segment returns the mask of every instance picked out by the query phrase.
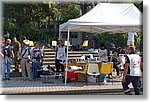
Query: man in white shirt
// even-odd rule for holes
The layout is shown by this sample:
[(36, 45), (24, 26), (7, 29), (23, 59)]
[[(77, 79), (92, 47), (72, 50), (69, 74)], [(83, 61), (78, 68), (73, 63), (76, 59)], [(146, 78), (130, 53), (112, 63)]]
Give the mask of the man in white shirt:
[[(55, 49), (56, 52), (55, 59), (56, 73), (58, 75), (62, 72), (64, 72), (64, 68), (63, 63), (64, 62), (66, 58), (66, 54), (65, 47), (62, 40), (61, 39), (58, 43), (58, 44)], [(58, 76), (56, 76), (55, 79), (58, 79)], [(61, 70), (61, 71), (60, 72), (60, 70)]]
[(124, 92), (126, 95), (131, 95), (131, 92), (128, 85), (129, 85), (131, 82), (134, 88), (135, 94), (135, 95), (139, 95), (141, 94), (140, 89), (141, 84), (140, 82), (142, 64), (141, 66), (141, 60), (140, 56), (135, 53), (135, 48), (133, 47), (129, 47), (128, 51), (129, 53), (126, 57), (125, 67), (122, 80), (122, 84)]
[(32, 80), (32, 71), (30, 61), (32, 59), (31, 52), (28, 46), (29, 46), (29, 42), (25, 42), (24, 40), (23, 44), (23, 48), (21, 48), (18, 54), (19, 54), (18, 57), (19, 55), (19, 59), (21, 59), (20, 68), (21, 66), (22, 72), (22, 76), (25, 81), (27, 79)]

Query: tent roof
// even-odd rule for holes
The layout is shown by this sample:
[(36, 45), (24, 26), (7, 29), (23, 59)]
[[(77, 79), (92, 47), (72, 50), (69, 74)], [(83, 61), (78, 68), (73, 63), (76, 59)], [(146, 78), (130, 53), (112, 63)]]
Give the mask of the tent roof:
[(68, 20), (69, 21), (65, 23), (60, 25), (60, 31), (66, 31), (68, 30), (68, 26), (71, 31), (85, 32), (89, 32), (93, 33), (98, 32), (104, 32), (108, 31), (119, 32), (127, 32), (132, 31), (137, 32), (141, 30), (142, 28), (142, 13), (133, 5), (135, 4), (125, 4), (107, 3), (99, 3), (92, 9), (88, 12), (82, 16), (76, 19), (72, 19)]

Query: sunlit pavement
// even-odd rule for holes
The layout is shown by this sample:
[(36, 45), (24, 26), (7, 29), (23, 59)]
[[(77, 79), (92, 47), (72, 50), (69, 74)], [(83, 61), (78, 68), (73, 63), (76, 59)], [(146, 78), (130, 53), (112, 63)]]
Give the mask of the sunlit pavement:
[[(43, 83), (41, 78), (40, 78), (36, 80), (28, 81), (30, 80), (24, 80), (20, 77), (15, 77), (10, 80), (2, 81), (1, 82), (1, 94), (6, 94), (4, 95), (11, 94), (42, 94), (40, 95), (51, 94), (56, 95), (56, 94), (60, 95), (61, 94), (65, 95), (70, 94), (87, 94), (96, 95), (100, 94), (105, 95), (105, 94), (112, 95), (123, 95), (123, 92), (121, 84), (121, 78), (115, 78), (113, 81), (113, 85), (110, 78), (110, 81), (108, 78), (108, 82), (105, 84), (99, 83), (101, 84), (95, 83), (88, 83), (88, 85), (87, 86), (85, 82), (70, 83), (64, 84), (61, 78), (56, 80), (55, 78), (51, 78), (50, 81), (52, 83)], [(132, 86), (130, 83), (130, 88), (132, 88)]]

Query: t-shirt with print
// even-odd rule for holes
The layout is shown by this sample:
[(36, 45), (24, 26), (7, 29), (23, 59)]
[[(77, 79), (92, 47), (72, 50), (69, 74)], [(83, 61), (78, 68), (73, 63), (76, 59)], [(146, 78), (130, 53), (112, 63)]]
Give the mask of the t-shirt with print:
[[(129, 64), (127, 75), (133, 76), (130, 74), (132, 74), (132, 70), (130, 68), (130, 60), (127, 54), (125, 57), (125, 64)], [(138, 76), (140, 76), (141, 73), (140, 72)], [(140, 62), (139, 63), (140, 59), (140, 57), (138, 62), (139, 64)], [(139, 70), (140, 70), (140, 69), (139, 68)]]
[(99, 59), (102, 61), (107, 62), (108, 59), (107, 54), (107, 50), (105, 49), (99, 49)]

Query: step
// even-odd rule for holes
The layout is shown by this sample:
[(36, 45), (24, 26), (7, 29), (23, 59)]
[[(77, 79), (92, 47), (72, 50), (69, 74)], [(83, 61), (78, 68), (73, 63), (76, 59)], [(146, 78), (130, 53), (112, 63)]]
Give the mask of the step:
[[(88, 55), (90, 54), (68, 54), (69, 57), (77, 57), (75, 56), (80, 57), (83, 55), (89, 56)], [(44, 57), (55, 57), (55, 54), (52, 55), (46, 54), (45, 53)], [(97, 57), (99, 55), (97, 54), (93, 54), (93, 56)]]
[[(49, 62), (47, 61), (51, 62), (49, 61), (55, 61), (55, 58), (45, 58), (43, 59), (44, 61), (42, 62)], [(79, 57), (71, 57), (67, 58), (70, 60), (74, 59), (75, 60), (81, 58)]]
[(46, 49), (48, 48), (42, 50), (45, 52), (54, 52), (54, 49), (48, 49), (50, 48)]
[(51, 61), (47, 62), (43, 62), (43, 65), (50, 65), (48, 64), (52, 65), (55, 65), (55, 61)]
[(44, 58), (55, 58), (55, 55), (44, 55)]
[[(70, 51), (67, 53), (71, 54), (73, 53), (76, 54), (88, 54), (91, 52), (83, 51)], [(55, 53), (55, 51), (51, 51), (50, 49), (50, 51), (47, 50), (43, 52), (46, 53)], [(93, 53), (95, 52), (91, 53), (92, 54), (96, 54), (98, 53)]]
[(51, 55), (55, 54), (55, 52), (44, 52), (44, 55), (48, 55), (46, 54)]

